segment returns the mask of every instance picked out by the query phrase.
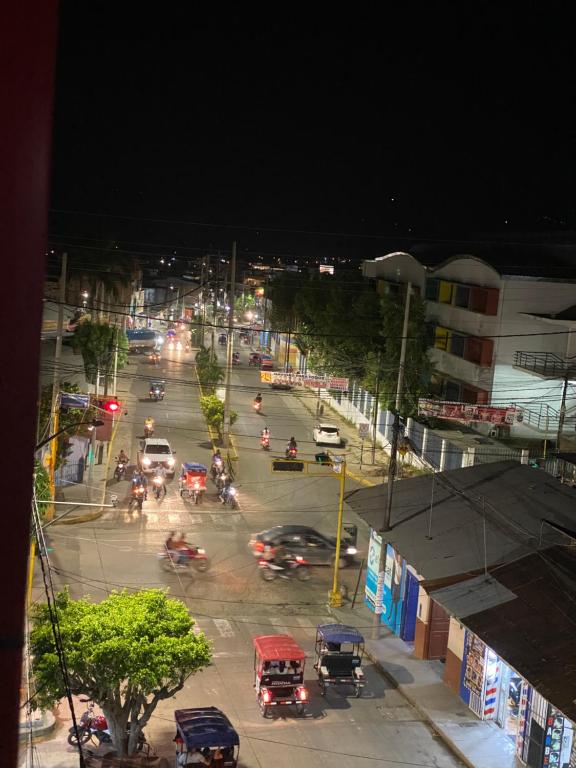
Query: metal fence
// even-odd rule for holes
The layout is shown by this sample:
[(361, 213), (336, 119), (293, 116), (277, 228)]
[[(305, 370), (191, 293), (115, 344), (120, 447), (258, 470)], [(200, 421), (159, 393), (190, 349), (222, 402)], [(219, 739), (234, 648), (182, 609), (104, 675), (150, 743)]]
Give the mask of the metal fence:
[(84, 474), (85, 464), (84, 460), (82, 459), (75, 462), (67, 462), (57, 469), (54, 476), (54, 481), (56, 486), (60, 487), (69, 485), (82, 483)]

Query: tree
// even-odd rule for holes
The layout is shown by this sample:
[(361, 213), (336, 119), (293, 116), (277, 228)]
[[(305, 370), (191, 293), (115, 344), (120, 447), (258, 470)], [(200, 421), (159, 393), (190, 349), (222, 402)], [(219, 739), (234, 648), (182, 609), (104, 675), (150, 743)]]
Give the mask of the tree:
[(197, 354), (195, 359), (197, 372), (200, 383), (212, 393), (216, 387), (224, 378), (224, 372), (222, 368), (215, 359), (211, 357), (211, 353), (204, 347), (201, 347)]
[[(211, 658), (211, 647), (204, 634), (193, 634), (194, 623), (183, 601), (169, 598), (163, 589), (114, 592), (98, 604), (86, 599), (72, 600), (67, 591), (57, 594), (55, 603), (62, 653), (66, 663), (71, 694), (85, 696), (100, 705), (108, 722), (113, 742), (119, 757), (135, 754), (140, 734), (160, 701), (171, 697), (182, 689), (187, 678), (207, 666)], [(32, 611), (33, 627), (30, 637), (30, 646), (34, 661), (34, 673), (38, 700), (41, 706), (51, 707), (67, 693), (61, 670), (50, 613), (47, 605), (38, 605)]]
[[(208, 395), (200, 397), (200, 404), (203, 415), (208, 425), (215, 429), (221, 434), (224, 418), (224, 404), (219, 398), (214, 395)], [(230, 425), (234, 424), (237, 418), (236, 412), (230, 411)]]
[(120, 328), (103, 323), (96, 323), (87, 320), (76, 328), (72, 341), (74, 349), (81, 352), (83, 359), (86, 380), (92, 384), (96, 384), (98, 374), (105, 376), (105, 382), (111, 378), (113, 372), (116, 346), (118, 350), (117, 366), (119, 371), (125, 364), (128, 354), (128, 343), (126, 335)]
[(40, 517), (43, 518), (47, 509), (47, 503), (42, 503), (42, 500), (49, 500), (51, 497), (50, 481), (48, 472), (44, 466), (37, 460), (35, 460), (34, 467), (34, 495), (37, 502)]

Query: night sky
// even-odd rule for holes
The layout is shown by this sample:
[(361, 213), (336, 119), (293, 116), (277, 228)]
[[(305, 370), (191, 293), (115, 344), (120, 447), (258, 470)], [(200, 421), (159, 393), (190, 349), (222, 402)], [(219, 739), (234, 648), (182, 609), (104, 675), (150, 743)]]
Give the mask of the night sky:
[[(310, 6), (274, 5), (256, 15), (244, 6), (213, 5), (210, 16), (195, 3), (140, 4), (104, 2), (80, 3), (63, 0), (55, 114), (52, 209), (103, 214), (87, 217), (53, 212), (51, 227), (56, 236), (116, 237), (141, 243), (166, 242), (198, 247), (226, 247), (235, 235), (244, 247), (312, 256), (316, 250), (360, 257), (408, 247), (414, 242), (495, 236), (516, 239), (519, 233), (574, 230), (574, 58), (570, 4), (537, 4), (543, 13), (526, 10), (526, 4), (478, 3), (428, 3), (424, 12), (415, 4), (398, 13), (390, 4), (373, 5), (381, 12), (367, 13), (361, 5), (315, 15)], [(110, 215), (227, 225), (211, 228), (115, 218)], [(343, 237), (262, 231), (266, 228), (344, 233)], [(355, 234), (383, 236), (377, 239), (355, 238)]]

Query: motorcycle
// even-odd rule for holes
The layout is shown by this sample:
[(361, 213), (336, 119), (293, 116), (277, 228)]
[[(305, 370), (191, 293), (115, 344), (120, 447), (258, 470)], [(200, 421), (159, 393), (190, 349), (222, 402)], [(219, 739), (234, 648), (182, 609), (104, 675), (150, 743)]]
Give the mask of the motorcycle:
[(261, 447), (265, 450), (269, 450), (270, 448), (270, 437), (267, 435), (261, 437)]
[(149, 396), (151, 400), (156, 401), (162, 401), (164, 398), (164, 391), (159, 387), (154, 387), (149, 390)]
[(287, 459), (296, 459), (297, 455), (297, 447), (293, 445), (289, 445), (286, 449), (286, 454), (285, 454)]
[(126, 462), (122, 462), (118, 461), (116, 466), (114, 474), (114, 478), (118, 481), (122, 480), (126, 472)]
[(163, 569), (168, 572), (175, 570), (184, 570), (192, 568), (199, 572), (206, 572), (210, 567), (210, 561), (204, 549), (194, 546), (189, 546), (178, 551), (186, 555), (186, 560), (182, 563), (175, 562), (171, 553), (166, 550), (158, 554), (158, 558)]
[(240, 364), (240, 357), (239, 353), (233, 353), (232, 358), (232, 364), (235, 366), (239, 366)]
[(268, 581), (272, 581), (278, 577), (280, 578), (289, 579), (295, 578), (300, 581), (307, 581), (310, 577), (310, 573), (309, 568), (305, 560), (300, 556), (291, 555), (282, 559), (283, 566), (276, 563), (265, 559), (260, 559), (258, 563), (260, 574), (263, 580)]
[(164, 478), (160, 476), (154, 476), (153, 479), (153, 490), (156, 500), (160, 500), (161, 494), (166, 495), (166, 491), (165, 482)]
[(139, 511), (142, 511), (143, 503), (146, 494), (146, 490), (144, 485), (136, 485), (131, 489), (132, 496), (131, 505), (135, 503), (137, 506)]
[(238, 496), (237, 491), (235, 487), (231, 485), (223, 487), (220, 493), (220, 499), (223, 505), (229, 504), (232, 509), (238, 509)]
[(222, 474), (223, 468), (223, 463), (221, 457), (218, 457), (213, 460), (210, 471), (213, 481), (216, 481), (218, 477)]
[[(107, 721), (104, 715), (94, 715), (94, 704), (90, 703), (87, 710), (82, 715), (77, 723), (77, 730), (73, 727), (69, 728), (69, 733), (67, 738), (68, 744), (75, 747), (86, 744), (90, 741), (97, 745), (105, 743), (112, 743), (112, 740)], [(141, 733), (138, 738), (137, 751), (140, 752), (144, 749), (146, 742), (145, 736)], [(127, 726), (127, 733), (129, 733), (130, 725)]]
[(145, 423), (144, 428), (144, 436), (145, 438), (149, 438), (153, 436), (154, 432), (154, 428), (153, 424), (149, 423)]
[(261, 413), (262, 403), (262, 401), (256, 401), (256, 399), (253, 403), (253, 409), (254, 409), (256, 413)]

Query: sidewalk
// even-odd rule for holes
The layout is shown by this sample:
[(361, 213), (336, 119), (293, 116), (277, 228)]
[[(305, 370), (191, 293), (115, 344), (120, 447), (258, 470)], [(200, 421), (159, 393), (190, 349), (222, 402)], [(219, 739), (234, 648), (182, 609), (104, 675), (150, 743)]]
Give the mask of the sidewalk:
[(515, 768), (522, 764), (515, 758), (515, 745), (502, 730), (490, 722), (480, 720), (443, 681), (443, 664), (438, 661), (426, 661), (414, 658), (411, 646), (400, 639), (383, 625), (374, 627), (374, 614), (363, 605), (356, 605), (354, 609), (344, 606), (340, 609), (330, 609), (337, 621), (358, 627), (365, 638), (367, 655), (382, 673), (406, 698), (432, 727), (452, 751), (470, 768)]

